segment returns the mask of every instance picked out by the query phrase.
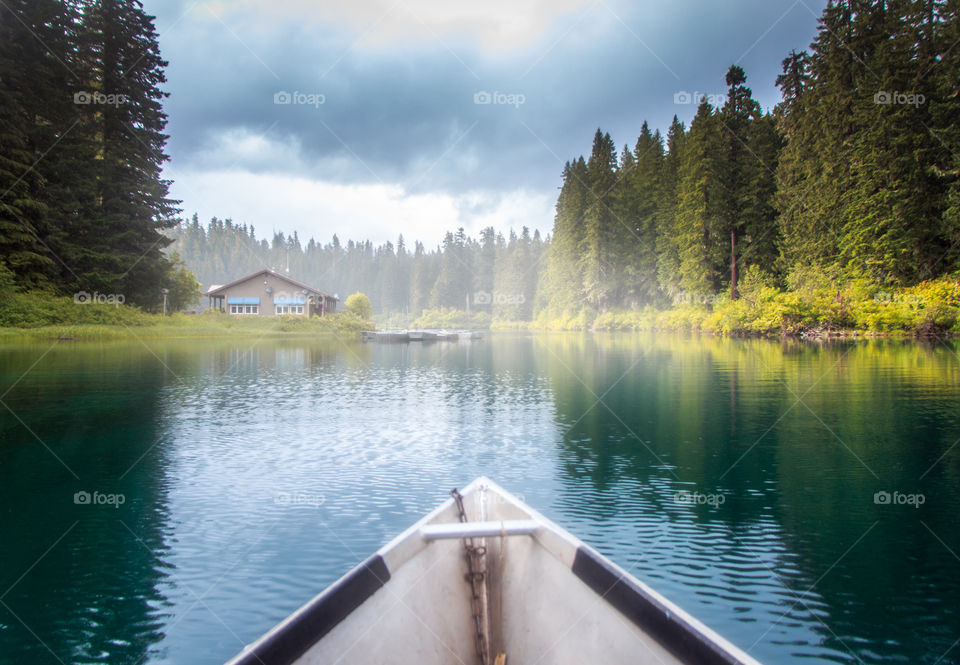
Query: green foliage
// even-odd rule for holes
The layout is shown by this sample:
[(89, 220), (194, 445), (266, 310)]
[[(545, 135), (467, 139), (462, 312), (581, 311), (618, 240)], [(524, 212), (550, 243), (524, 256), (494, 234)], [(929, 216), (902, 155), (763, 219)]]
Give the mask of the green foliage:
[(956, 225), (951, 212), (951, 201), (958, 188), (957, 82), (960, 72), (954, 47), (960, 32), (957, 4), (953, 2), (832, 3), (823, 12), (820, 31), (810, 53), (794, 53), (784, 61), (783, 75), (777, 80), (785, 98), (777, 110), (778, 125), (785, 141), (778, 170), (777, 207), (781, 215), (781, 252), (786, 266), (801, 263), (830, 264), (848, 275), (887, 285), (912, 284), (956, 267)]
[(667, 153), (663, 158), (659, 180), (660, 185), (654, 215), (655, 222), (656, 280), (660, 290), (665, 299), (675, 299), (681, 292), (680, 256), (679, 252), (680, 242), (676, 221), (677, 215), (677, 193), (679, 182), (680, 157), (683, 152), (686, 135), (684, 126), (675, 115), (667, 136)]
[[(650, 317), (628, 317), (620, 311), (673, 300), (716, 301), (702, 325), (727, 334), (861, 326), (879, 330), (917, 330), (916, 312), (865, 305), (861, 319), (853, 303), (868, 303), (857, 289), (908, 287), (957, 269), (960, 255), (960, 101), (955, 84), (960, 78), (960, 1), (863, 3), (838, 0), (824, 9), (819, 34), (809, 53), (790, 53), (777, 81), (784, 98), (772, 114), (763, 113), (746, 85), (747, 75), (738, 65), (727, 70), (728, 97), (719, 109), (702, 100), (688, 130), (674, 117), (664, 154), (661, 139), (643, 123), (636, 149), (615, 160), (610, 135), (596, 131), (589, 159), (567, 162), (558, 205), (537, 327), (583, 327), (583, 321), (559, 312), (577, 311), (586, 304), (602, 313), (593, 326), (611, 330), (655, 324)], [(777, 289), (798, 266), (813, 266), (832, 281), (788, 298)], [(719, 292), (750, 296), (747, 303), (717, 301)], [(757, 267), (767, 271), (762, 282), (740, 284)], [(684, 317), (677, 325), (696, 324), (696, 317)]]
[(465, 235), (464, 229), (460, 228), (456, 233), (447, 233), (443, 242), (443, 249), (440, 259), (440, 270), (430, 294), (430, 306), (435, 307), (458, 307), (467, 303), (471, 296), (472, 287), (473, 259), (474, 254), (472, 244)]
[(614, 143), (609, 134), (603, 134), (599, 128), (594, 137), (593, 148), (586, 165), (587, 186), (586, 205), (581, 223), (584, 229), (577, 255), (577, 270), (582, 278), (582, 290), (578, 297), (594, 307), (607, 308), (614, 299), (619, 280), (618, 270), (621, 266), (618, 255), (624, 232), (630, 230), (628, 225), (613, 211), (615, 187), (618, 181), (616, 150)]
[(370, 328), (370, 319), (359, 317), (355, 312), (345, 311), (321, 317), (307, 317), (295, 315), (284, 315), (272, 318), (276, 319), (275, 326), (277, 330), (287, 333), (329, 333), (341, 336), (358, 337), (361, 331)]
[(960, 275), (948, 276), (899, 290), (887, 291), (862, 280), (839, 282), (812, 268), (799, 268), (792, 271), (788, 279), (792, 290), (785, 290), (774, 285), (771, 275), (753, 267), (745, 272), (740, 283), (741, 297), (733, 300), (726, 295), (715, 298), (707, 305), (681, 304), (665, 311), (649, 306), (639, 309), (611, 309), (599, 314), (588, 309), (551, 314), (545, 311), (528, 327), (535, 330), (662, 331), (695, 331), (730, 336), (763, 336), (841, 334), (858, 331), (874, 334), (917, 335), (960, 334)]
[(497, 331), (506, 332), (511, 331), (527, 331), (535, 328), (530, 321), (521, 321), (493, 320), (490, 325), (490, 331)]
[(181, 311), (197, 302), (202, 297), (199, 283), (192, 272), (186, 269), (178, 254), (174, 252), (170, 258), (164, 283), (168, 290), (167, 299), (167, 312)]
[(929, 335), (939, 335), (949, 331), (957, 332), (960, 319), (960, 277), (948, 277), (919, 284), (910, 288), (893, 291), (875, 291), (870, 298), (863, 298), (851, 304), (851, 317), (857, 329), (884, 332)]
[(538, 271), (540, 261), (546, 247), (537, 233), (531, 236), (528, 227), (523, 227), (519, 237), (511, 230), (508, 242), (504, 243), (501, 236), (496, 244), (496, 269), (491, 290), (478, 290), (474, 295), (472, 306), (477, 304), (481, 300), (489, 300), (494, 320), (530, 320), (533, 314), (539, 280)]
[(0, 261), (0, 306), (4, 306), (14, 298), (16, 291), (16, 278), (14, 273), (6, 267), (4, 263)]
[(153, 307), (161, 301), (161, 284), (170, 266), (161, 251), (170, 241), (162, 232), (174, 225), (175, 203), (168, 196), (169, 183), (163, 179), (166, 114), (162, 110), (164, 69), (153, 21), (134, 0), (92, 0), (72, 3), (49, 0), (16, 1), (5, 7), (6, 17), (0, 25), (0, 193), (0, 256), (16, 274), (18, 283), (29, 288), (54, 284), (63, 294), (81, 290), (124, 294), (128, 302)]
[(361, 321), (371, 321), (373, 315), (372, 306), (369, 298), (361, 292), (357, 292), (350, 295), (346, 300), (344, 305), (345, 311), (352, 314)]
[(469, 312), (452, 308), (427, 309), (415, 320), (410, 325), (414, 328), (449, 329), (489, 329), (491, 324), (491, 318), (489, 314), (484, 312)]
[(136, 327), (150, 325), (152, 318), (137, 308), (121, 304), (98, 304), (94, 302), (77, 302), (71, 297), (60, 296), (41, 291), (18, 292), (0, 305), (0, 326), (15, 328), (36, 328), (45, 326), (87, 324), (130, 326)]
[(584, 232), (583, 217), (587, 204), (587, 169), (585, 160), (581, 157), (575, 161), (566, 163), (563, 173), (563, 182), (557, 203), (553, 235), (548, 258), (547, 278), (544, 283), (548, 293), (546, 298), (548, 307), (560, 309), (578, 304), (582, 298), (583, 280), (577, 266)]
[(705, 98), (698, 109), (684, 143), (684, 150), (680, 158), (678, 174), (676, 215), (674, 236), (676, 240), (679, 262), (679, 282), (684, 292), (698, 294), (715, 293), (719, 290), (725, 265), (724, 256), (729, 243), (729, 235), (721, 232), (720, 218), (722, 155), (722, 128), (719, 117), (714, 112)]
[[(71, 297), (65, 297), (42, 291), (16, 292), (5, 300), (0, 299), (0, 331), (5, 336), (25, 336), (95, 338), (112, 338), (132, 336), (214, 336), (233, 335), (332, 334), (349, 339), (359, 338), (359, 332), (370, 325), (349, 311), (321, 317), (286, 316), (272, 317), (249, 316), (245, 317), (232, 316), (216, 311), (210, 311), (197, 315), (178, 313), (165, 317), (158, 314), (148, 314), (135, 307), (121, 304), (97, 304), (91, 301), (78, 303)], [(0, 269), (0, 281), (4, 273)]]
[(613, 210), (619, 221), (618, 230), (619, 239), (614, 249), (616, 269), (615, 278), (616, 284), (611, 299), (632, 306), (659, 301), (659, 287), (657, 281), (657, 213), (664, 167), (664, 146), (659, 131), (651, 132), (645, 121), (632, 153), (624, 149), (617, 186), (614, 191)]
[(570, 331), (575, 330), (589, 330), (597, 315), (597, 311), (589, 307), (582, 307), (578, 309), (570, 309), (559, 311), (547, 309), (540, 312), (532, 327), (543, 330)]
[(17, 0), (4, 6), (5, 19), (0, 22), (0, 257), (14, 273), (19, 284), (28, 287), (35, 287), (47, 281), (60, 270), (43, 239), (48, 236), (48, 197), (45, 193), (46, 180), (64, 155), (58, 150), (45, 161), (40, 157), (63, 137), (58, 134), (74, 120), (69, 116), (76, 115), (66, 93), (74, 83), (68, 70), (56, 57), (69, 51), (69, 40), (75, 36), (78, 13), (73, 3), (58, 3), (53, 0)]
[(410, 327), (410, 318), (405, 314), (401, 312), (386, 312), (375, 315), (373, 320), (375, 329), (402, 329)]
[(593, 321), (592, 329), (598, 331), (621, 332), (655, 329), (657, 322), (657, 311), (650, 308), (642, 310), (609, 310), (601, 314)]

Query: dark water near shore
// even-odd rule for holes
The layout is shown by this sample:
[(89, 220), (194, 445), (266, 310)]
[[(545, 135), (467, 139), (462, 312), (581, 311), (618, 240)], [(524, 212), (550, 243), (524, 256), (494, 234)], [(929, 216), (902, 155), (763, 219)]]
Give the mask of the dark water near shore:
[[(763, 662), (960, 663), (960, 444), (960, 359), (955, 345), (881, 341), (827, 345), (655, 336), (501, 336), (470, 344), (368, 345), (293, 340), (163, 341), (120, 343), (49, 342), (0, 346), (0, 663), (207, 663), (224, 661), (448, 496), (447, 490), (486, 474), (662, 592)], [(91, 503), (74, 503), (77, 492), (90, 492)]]

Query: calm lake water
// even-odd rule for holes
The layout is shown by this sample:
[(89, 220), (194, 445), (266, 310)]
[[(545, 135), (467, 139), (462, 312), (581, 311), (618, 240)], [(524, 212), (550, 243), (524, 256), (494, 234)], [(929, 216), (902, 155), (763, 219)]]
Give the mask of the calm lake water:
[(0, 663), (217, 663), (232, 655), (474, 477), (486, 473), (764, 662), (959, 663), (960, 635), (960, 359), (955, 345), (881, 341), (823, 345), (665, 336), (494, 336), (482, 342), (410, 346), (266, 339), (7, 344), (0, 355)]

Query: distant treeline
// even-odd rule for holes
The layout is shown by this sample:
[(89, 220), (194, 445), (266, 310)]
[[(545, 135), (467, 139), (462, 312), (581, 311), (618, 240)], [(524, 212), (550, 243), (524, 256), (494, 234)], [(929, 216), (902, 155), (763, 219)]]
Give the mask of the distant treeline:
[(337, 236), (324, 245), (310, 238), (304, 245), (296, 234), (275, 233), (270, 241), (257, 238), (254, 227), (214, 218), (204, 227), (195, 214), (190, 222), (180, 225), (173, 233), (175, 241), (171, 247), (194, 272), (206, 289), (212, 284), (222, 284), (264, 267), (270, 267), (317, 288), (345, 297), (356, 290), (369, 295), (375, 312), (407, 313), (414, 317), (427, 308), (458, 308), (488, 312), (499, 318), (524, 321), (532, 316), (540, 264), (548, 245), (537, 233), (523, 228), (519, 235), (512, 231), (506, 238), (491, 228), (482, 230), (477, 239), (466, 236), (463, 229), (445, 234), (442, 246), (427, 250), (419, 241), (410, 249), (401, 235), (395, 244), (390, 241), (376, 247), (369, 241), (341, 243)]

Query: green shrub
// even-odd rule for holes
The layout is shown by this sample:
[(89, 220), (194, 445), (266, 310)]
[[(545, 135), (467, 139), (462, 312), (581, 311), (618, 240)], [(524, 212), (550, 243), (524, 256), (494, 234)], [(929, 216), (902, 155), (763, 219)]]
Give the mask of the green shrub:
[(490, 330), (495, 331), (522, 331), (535, 329), (534, 322), (526, 321), (500, 320), (494, 319), (490, 325)]
[(346, 299), (344, 306), (345, 311), (354, 315), (358, 318), (364, 321), (371, 321), (373, 317), (371, 301), (368, 296), (360, 292), (355, 292)]
[(566, 310), (562, 311), (552, 310), (542, 310), (531, 327), (535, 329), (561, 331), (581, 331), (590, 330), (597, 316), (597, 312), (591, 308), (585, 306), (578, 310)]
[(877, 285), (861, 279), (839, 280), (813, 265), (796, 269), (787, 276), (788, 290), (778, 288), (770, 275), (752, 267), (744, 271), (739, 290), (739, 298), (733, 301), (726, 295), (711, 297), (709, 305), (681, 303), (669, 309), (609, 310), (598, 315), (588, 308), (575, 311), (541, 311), (528, 328), (544, 330), (640, 331), (645, 330), (700, 331), (724, 335), (796, 335), (811, 331), (857, 330), (875, 333), (916, 335), (960, 332), (960, 277), (952, 276), (922, 283), (913, 287), (884, 291)]
[(15, 274), (2, 262), (0, 262), (0, 306), (4, 305), (12, 299), (16, 292)]
[(41, 291), (13, 293), (5, 302), (0, 303), (0, 326), (20, 328), (34, 328), (44, 326), (72, 324), (89, 324), (139, 326), (143, 326), (152, 324), (151, 316), (134, 307), (120, 304), (98, 304), (91, 302), (76, 302), (73, 298), (55, 295)]
[(348, 311), (322, 317), (285, 316), (275, 317), (247, 316), (231, 316), (219, 311), (208, 311), (195, 315), (176, 313), (165, 317), (158, 314), (147, 314), (133, 306), (76, 302), (73, 298), (55, 295), (41, 291), (9, 293), (5, 300), (0, 299), (0, 326), (5, 336), (80, 337), (109, 338), (138, 336), (214, 336), (228, 334), (268, 335), (273, 334), (332, 334), (355, 337), (370, 324)]
[(491, 319), (490, 314), (483, 312), (468, 312), (454, 308), (425, 309), (418, 318), (412, 322), (411, 327), (416, 328), (463, 329), (489, 329), (491, 325)]

